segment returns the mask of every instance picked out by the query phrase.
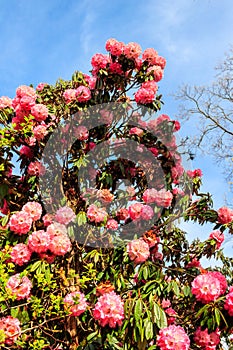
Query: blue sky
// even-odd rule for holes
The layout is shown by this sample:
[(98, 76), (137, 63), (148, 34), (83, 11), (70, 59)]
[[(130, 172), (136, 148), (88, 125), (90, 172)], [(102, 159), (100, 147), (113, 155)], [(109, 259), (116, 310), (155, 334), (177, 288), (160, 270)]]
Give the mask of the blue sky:
[[(62, 0), (0, 0), (0, 40), (1, 44), (0, 67), (0, 96), (5, 95), (14, 97), (16, 88), (20, 85), (32, 83), (35, 87), (39, 82), (47, 82), (53, 84), (60, 77), (64, 79), (70, 79), (74, 70), (80, 70), (87, 73), (90, 68), (90, 58), (97, 52), (104, 52), (105, 43), (108, 38), (112, 37), (125, 42), (136, 41), (145, 49), (150, 46), (154, 48), (168, 60), (164, 78), (160, 85), (160, 91), (163, 95), (165, 106), (163, 110), (172, 117), (178, 115), (178, 102), (170, 95), (176, 92), (183, 83), (202, 85), (210, 83), (214, 77), (214, 68), (228, 50), (233, 41), (233, 5), (232, 0), (150, 0), (146, 1), (100, 0), (96, 1)], [(220, 171), (209, 156), (200, 156), (194, 160), (193, 167), (201, 167), (204, 173), (203, 181), (205, 190), (213, 193), (217, 208), (223, 205), (228, 188)], [(183, 134), (189, 134), (192, 130), (184, 129)], [(192, 126), (195, 130), (195, 121)]]

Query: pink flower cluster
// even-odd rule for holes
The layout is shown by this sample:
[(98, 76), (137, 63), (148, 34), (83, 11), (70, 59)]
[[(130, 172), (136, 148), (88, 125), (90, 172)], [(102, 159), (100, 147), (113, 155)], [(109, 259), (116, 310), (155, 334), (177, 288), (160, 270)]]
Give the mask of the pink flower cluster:
[(121, 327), (124, 317), (124, 304), (119, 295), (118, 295), (113, 291), (110, 292), (100, 296), (97, 301), (93, 310), (93, 316), (95, 320), (98, 320), (99, 324), (103, 327), (108, 326), (114, 329), (117, 325)]
[(64, 301), (65, 304), (68, 308), (72, 316), (80, 316), (87, 308), (87, 304), (86, 299), (83, 293), (77, 291), (68, 294), (65, 296)]
[(97, 198), (101, 200), (102, 203), (107, 204), (112, 202), (114, 198), (114, 194), (111, 193), (109, 189), (101, 189), (103, 190), (98, 190), (97, 194)]
[(49, 236), (50, 241), (49, 246), (49, 250), (55, 255), (62, 256), (68, 252), (71, 248), (71, 243), (69, 238), (67, 235), (67, 230), (65, 225), (55, 222), (54, 222), (47, 227), (47, 233)]
[(16, 97), (12, 100), (12, 105), (17, 116), (12, 119), (12, 123), (16, 123), (16, 128), (22, 122), (24, 122), (24, 117), (29, 115), (31, 111), (31, 109), (35, 106), (36, 102), (36, 98), (37, 96), (36, 91), (32, 88), (28, 86), (24, 85), (17, 87), (16, 93)]
[(31, 162), (28, 167), (27, 171), (29, 175), (33, 176), (37, 176), (44, 175), (46, 170), (46, 168), (38, 161), (34, 161), (36, 162)]
[(156, 189), (152, 188), (151, 189), (147, 189), (143, 194), (143, 199), (145, 203), (155, 203), (159, 206), (164, 207), (168, 207), (171, 205), (173, 197), (173, 194), (169, 191), (164, 190), (166, 189), (162, 189), (158, 191)]
[(64, 99), (67, 104), (68, 104), (75, 101), (80, 102), (86, 102), (90, 100), (91, 98), (91, 93), (90, 88), (83, 85), (81, 85), (76, 89), (68, 89), (64, 91), (63, 96)]
[(157, 346), (159, 346), (161, 350), (189, 350), (190, 344), (190, 340), (188, 336), (184, 330), (181, 326), (171, 325), (165, 328), (161, 329), (160, 329), (159, 333), (157, 337), (157, 343), (156, 341)]
[(222, 207), (217, 211), (218, 215), (218, 222), (222, 224), (227, 224), (233, 221), (233, 210), (229, 209), (230, 208), (223, 206), (225, 207)]
[(227, 288), (227, 283), (225, 277), (219, 272), (215, 271), (213, 272), (209, 272), (202, 274), (199, 275), (193, 280), (192, 285), (192, 292), (195, 296), (198, 301), (200, 301), (205, 304), (215, 300), (221, 295), (224, 294)]
[(28, 202), (23, 206), (22, 210), (12, 215), (10, 219), (8, 224), (10, 228), (10, 230), (20, 235), (25, 234), (29, 232), (31, 228), (32, 222), (39, 220), (41, 216), (42, 212), (42, 208), (40, 204), (36, 202)]
[(11, 317), (13, 316), (8, 316), (0, 319), (0, 330), (2, 330), (4, 332), (5, 336), (5, 344), (10, 345), (12, 345), (17, 339), (20, 335), (21, 334), (20, 321), (16, 318)]
[(226, 299), (224, 305), (224, 309), (227, 310), (229, 315), (232, 316), (233, 316), (233, 287), (231, 287), (229, 288), (229, 292), (226, 296)]
[(26, 276), (20, 277), (20, 274), (16, 274), (12, 276), (11, 276), (8, 281), (6, 285), (6, 288), (9, 289), (10, 293), (15, 296), (17, 300), (22, 300), (20, 299), (28, 298), (30, 295), (32, 284), (30, 280)]
[(191, 178), (200, 177), (203, 175), (201, 169), (196, 169), (192, 171), (190, 170), (187, 171), (187, 175)]
[(76, 216), (73, 210), (70, 208), (66, 206), (59, 208), (56, 212), (54, 219), (59, 223), (64, 225), (68, 225), (69, 223), (74, 221)]
[(135, 239), (131, 241), (127, 244), (127, 254), (128, 252), (129, 257), (134, 263), (135, 264), (140, 264), (144, 262), (149, 258), (150, 254), (150, 249), (148, 243), (146, 243), (143, 239), (139, 238), (141, 239)]
[(106, 208), (100, 208), (95, 205), (96, 204), (92, 204), (88, 207), (87, 211), (87, 215), (88, 219), (92, 222), (98, 223), (102, 222), (107, 218), (108, 214), (105, 209)]
[(152, 208), (148, 205), (145, 205), (141, 203), (133, 203), (133, 204), (129, 206), (128, 211), (129, 215), (132, 220), (137, 220), (141, 219), (145, 220), (149, 220), (154, 216), (154, 212)]
[(74, 131), (74, 133), (78, 140), (79, 139), (81, 141), (87, 140), (89, 136), (89, 132), (87, 128), (85, 126), (81, 126), (81, 125), (77, 127)]
[(20, 266), (21, 266), (30, 261), (31, 256), (32, 252), (31, 251), (26, 244), (20, 243), (18, 243), (13, 247), (10, 255), (11, 257), (11, 261), (16, 264)]
[(12, 107), (12, 101), (9, 97), (5, 96), (1, 96), (3, 97), (0, 97), (0, 109), (3, 109), (8, 107)]
[(194, 335), (194, 340), (197, 345), (201, 347), (201, 349), (206, 350), (215, 350), (217, 345), (220, 343), (220, 333), (219, 329), (217, 329), (214, 331), (210, 333), (208, 333), (208, 329), (206, 328), (205, 330), (201, 330), (201, 327), (198, 327)]
[(209, 239), (214, 240), (215, 240), (216, 244), (216, 248), (219, 249), (224, 240), (224, 235), (221, 231), (217, 230), (216, 230), (212, 232), (211, 232), (209, 236)]

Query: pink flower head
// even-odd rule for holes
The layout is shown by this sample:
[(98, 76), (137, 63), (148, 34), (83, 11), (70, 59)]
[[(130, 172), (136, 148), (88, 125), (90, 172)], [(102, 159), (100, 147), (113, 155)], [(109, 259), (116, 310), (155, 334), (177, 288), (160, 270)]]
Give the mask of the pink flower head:
[(48, 214), (45, 214), (42, 218), (44, 225), (45, 226), (47, 227), (48, 226), (54, 222), (54, 216), (52, 214), (46, 213)]
[(29, 217), (34, 221), (36, 221), (40, 219), (42, 214), (42, 207), (40, 203), (34, 201), (26, 203), (22, 208), (22, 211), (28, 214)]
[[(35, 99), (33, 97), (25, 95), (26, 96), (24, 96), (20, 99), (18, 107), (20, 107), (20, 108), (23, 114), (24, 112), (22, 111), (30, 111), (35, 105)], [(15, 104), (15, 100), (13, 100), (13, 104)], [(25, 113), (26, 116), (29, 113)], [(16, 107), (16, 111), (17, 113), (17, 109)]]
[(129, 212), (127, 208), (120, 208), (117, 212), (117, 218), (122, 221), (125, 221), (129, 216)]
[(154, 217), (154, 212), (152, 208), (148, 205), (143, 205), (141, 213), (141, 218), (144, 220), (148, 220), (152, 219), (153, 215)]
[(0, 109), (3, 109), (8, 107), (12, 107), (12, 99), (10, 99), (10, 98), (6, 96), (2, 96), (1, 98), (0, 96)]
[(50, 236), (51, 240), (52, 239), (55, 237), (63, 235), (63, 236), (67, 236), (67, 229), (65, 225), (57, 222), (54, 222), (47, 227), (47, 232)]
[(83, 313), (84, 313), (87, 308), (88, 305), (87, 304), (86, 299), (84, 294), (78, 291), (67, 294), (64, 299), (64, 301), (65, 305), (69, 307), (70, 314), (73, 316), (79, 316)]
[(84, 126), (78, 126), (74, 131), (75, 137), (78, 137), (76, 138), (82, 141), (87, 140), (89, 136), (89, 132), (87, 128)]
[(124, 304), (119, 295), (118, 295), (113, 291), (110, 292), (100, 296), (93, 310), (93, 315), (94, 319), (99, 321), (99, 324), (103, 327), (108, 326), (114, 329), (117, 325), (121, 327), (124, 317)]
[(157, 51), (153, 48), (147, 48), (143, 53), (142, 57), (143, 59), (143, 60), (147, 61), (150, 65), (154, 65), (156, 61), (156, 59), (158, 55)]
[(136, 135), (140, 137), (144, 134), (144, 132), (141, 128), (135, 127), (131, 128), (129, 131), (129, 135)]
[(143, 83), (142, 83), (141, 87), (147, 89), (152, 90), (156, 95), (158, 88), (158, 86), (154, 80), (149, 80), (151, 81), (147, 81)]
[(41, 104), (36, 104), (36, 105), (32, 107), (31, 112), (31, 113), (34, 117), (36, 121), (40, 122), (45, 120), (48, 116), (48, 109), (45, 105)]
[(28, 246), (32, 252), (41, 253), (46, 252), (49, 247), (50, 243), (50, 237), (48, 233), (42, 230), (37, 230), (39, 231), (35, 231), (29, 236), (28, 241)]
[(121, 64), (117, 62), (112, 62), (114, 63), (110, 63), (109, 67), (109, 71), (114, 74), (117, 74), (122, 75), (124, 73), (122, 69), (122, 65)]
[(44, 175), (46, 170), (46, 168), (38, 161), (34, 161), (36, 162), (31, 162), (28, 167), (28, 170), (27, 171), (29, 175), (33, 176), (37, 176)]
[(120, 56), (123, 52), (125, 45), (123, 42), (120, 42), (115, 39), (108, 39), (105, 46), (106, 50), (110, 52), (112, 56)]
[(42, 83), (42, 82), (38, 84), (36, 88), (36, 91), (42, 91), (47, 84), (48, 86), (48, 83)]
[(24, 97), (25, 96), (29, 96), (35, 99), (36, 99), (37, 96), (36, 93), (35, 89), (31, 87), (24, 85), (20, 86), (19, 86), (16, 91), (16, 96), (20, 98)]
[(150, 251), (149, 246), (143, 239), (137, 239), (133, 240), (127, 244), (127, 252), (129, 256), (130, 259), (136, 264), (140, 264), (144, 262), (148, 259), (150, 255)]
[(135, 94), (135, 101), (139, 104), (147, 104), (152, 103), (155, 97), (155, 92), (153, 90), (144, 88), (140, 88)]
[(205, 350), (215, 350), (217, 345), (220, 343), (220, 333), (218, 329), (217, 329), (209, 334), (207, 328), (203, 330), (201, 330), (201, 327), (198, 327), (194, 334), (194, 340), (196, 344)]
[(20, 321), (16, 318), (11, 317), (13, 316), (8, 316), (0, 319), (0, 330), (2, 330), (4, 331), (5, 339), (5, 344), (10, 345), (12, 345), (17, 339), (20, 335), (21, 334)]
[(216, 248), (219, 249), (224, 240), (224, 235), (221, 231), (217, 230), (216, 230), (212, 232), (211, 232), (209, 236), (209, 239), (214, 240), (215, 240), (216, 244)]
[(147, 70), (147, 74), (152, 74), (155, 82), (160, 82), (158, 81), (162, 80), (163, 76), (163, 72), (162, 68), (158, 65), (152, 65), (154, 66), (150, 66)]
[(12, 276), (11, 276), (8, 281), (6, 285), (6, 289), (7, 287), (10, 291), (12, 295), (15, 295), (17, 300), (19, 300), (30, 297), (29, 296), (31, 291), (32, 285), (31, 281), (26, 276), (20, 277), (20, 274), (16, 274)]
[(178, 120), (174, 120), (176, 121), (173, 121), (174, 125), (174, 131), (179, 131), (181, 127), (180, 122)]
[(32, 219), (27, 213), (23, 211), (20, 211), (12, 215), (9, 221), (9, 226), (11, 231), (15, 232), (15, 233), (20, 235), (28, 233), (30, 231), (32, 223)]
[(154, 65), (158, 65), (159, 66), (163, 69), (165, 68), (166, 64), (166, 59), (164, 57), (160, 56), (155, 56), (154, 59)]
[(228, 286), (225, 276), (221, 273), (217, 271), (211, 271), (207, 273), (209, 274), (209, 275), (214, 277), (214, 278), (218, 279), (218, 280), (220, 284), (220, 291), (221, 295), (225, 293)]
[(233, 316), (233, 291), (231, 288), (230, 291), (226, 296), (226, 299), (224, 305), (224, 309), (227, 310), (228, 314), (231, 316)]
[(193, 281), (192, 284), (192, 292), (195, 296), (197, 300), (202, 302), (202, 303), (206, 304), (217, 299), (222, 293), (223, 288), (219, 280), (219, 276), (213, 276), (211, 272), (206, 272), (208, 273), (198, 275)]
[(34, 152), (33, 151), (30, 147), (23, 145), (20, 150), (20, 155), (22, 155), (30, 159), (34, 156)]
[(90, 221), (93, 222), (97, 223), (102, 222), (106, 219), (108, 215), (105, 209), (106, 208), (99, 208), (94, 204), (92, 204), (88, 207), (87, 212), (87, 216)]
[(196, 169), (192, 171), (190, 170), (187, 171), (187, 175), (191, 178), (200, 177), (203, 175), (201, 169)]
[(143, 196), (143, 200), (147, 203), (153, 203), (155, 202), (158, 206), (165, 207), (169, 207), (171, 204), (173, 197), (172, 193), (169, 191), (164, 190), (166, 189), (162, 189), (159, 191), (155, 190), (157, 189), (151, 188), (153, 189), (148, 189), (144, 192)]
[(76, 216), (73, 210), (67, 206), (65, 206), (58, 209), (55, 215), (55, 221), (56, 221), (61, 224), (68, 225), (69, 223), (74, 221)]
[(201, 264), (199, 260), (195, 257), (191, 260), (191, 261), (187, 263), (186, 268), (201, 268)]
[(233, 210), (229, 209), (230, 208), (223, 206), (225, 207), (222, 207), (217, 211), (218, 215), (218, 222), (222, 224), (227, 224), (233, 221)]
[(161, 306), (163, 307), (161, 308), (168, 308), (172, 305), (171, 304), (170, 300), (166, 299), (163, 299), (162, 302)]
[(90, 100), (91, 98), (91, 92), (89, 88), (85, 86), (79, 86), (76, 90), (76, 97), (79, 103), (80, 102), (85, 102)]
[(109, 219), (106, 224), (106, 227), (109, 229), (113, 230), (117, 230), (118, 228), (118, 223), (117, 221), (113, 219)]
[(44, 139), (44, 138), (47, 134), (48, 133), (47, 126), (46, 124), (40, 124), (42, 125), (38, 125), (33, 128), (33, 132), (35, 139), (39, 141), (43, 139)]
[(157, 337), (157, 343), (156, 341), (157, 346), (159, 346), (161, 350), (189, 350), (190, 344), (190, 340), (188, 336), (184, 330), (181, 326), (171, 325), (167, 327), (166, 328), (160, 329), (159, 333)]
[(98, 71), (99, 70), (103, 68), (106, 68), (107, 65), (110, 61), (108, 56), (107, 55), (103, 55), (103, 54), (98, 53), (96, 54), (92, 57), (91, 62), (92, 67)]
[(76, 100), (77, 99), (76, 94), (76, 89), (66, 89), (63, 94), (63, 97), (65, 101), (67, 104)]
[(111, 193), (109, 189), (101, 189), (103, 190), (98, 190), (97, 194), (97, 198), (101, 200), (103, 203), (108, 204), (106, 203), (111, 203), (114, 199), (114, 194)]
[(134, 204), (130, 205), (128, 211), (129, 215), (132, 220), (136, 220), (140, 218), (141, 216), (143, 205), (142, 203), (132, 203)]
[(61, 256), (65, 255), (66, 253), (70, 251), (71, 247), (71, 243), (69, 238), (67, 237), (69, 236), (62, 235), (58, 235), (51, 238), (50, 236), (50, 242), (49, 249), (54, 255)]
[(113, 119), (113, 113), (107, 109), (101, 109), (100, 112), (101, 118), (100, 116), (100, 121), (104, 123), (104, 124), (108, 124), (108, 125), (112, 123)]
[(124, 51), (124, 55), (129, 59), (135, 59), (139, 58), (140, 55), (142, 51), (140, 45), (134, 42), (131, 42), (126, 45), (125, 44)]
[(11, 261), (16, 264), (20, 266), (21, 266), (30, 261), (31, 256), (31, 252), (26, 244), (21, 243), (17, 243), (12, 249), (11, 254)]

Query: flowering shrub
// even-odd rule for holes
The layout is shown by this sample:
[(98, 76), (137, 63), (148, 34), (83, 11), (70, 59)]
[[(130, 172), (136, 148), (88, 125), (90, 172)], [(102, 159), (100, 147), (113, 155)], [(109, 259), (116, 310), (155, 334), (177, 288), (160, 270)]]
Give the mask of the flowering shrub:
[[(167, 114), (159, 114), (162, 103), (158, 82), (163, 78), (166, 61), (152, 47), (144, 50), (136, 43), (125, 44), (110, 38), (106, 43), (107, 54), (97, 53), (91, 58), (91, 75), (76, 71), (68, 82), (60, 79), (54, 86), (41, 82), (36, 88), (23, 85), (17, 88), (14, 99), (4, 96), (0, 98), (0, 219), (0, 347), (8, 349), (80, 349), (152, 350), (221, 349), (221, 340), (230, 345), (233, 325), (233, 260), (224, 256), (221, 245), (227, 232), (233, 234), (233, 211), (226, 206), (214, 211), (210, 195), (200, 191), (202, 173), (200, 169), (185, 171), (175, 135), (180, 128), (179, 122), (171, 119)], [(177, 226), (177, 219), (181, 218), (201, 224), (211, 223), (213, 227), (207, 240), (186, 241), (186, 233)], [(202, 258), (219, 260), (223, 267), (202, 268)]]

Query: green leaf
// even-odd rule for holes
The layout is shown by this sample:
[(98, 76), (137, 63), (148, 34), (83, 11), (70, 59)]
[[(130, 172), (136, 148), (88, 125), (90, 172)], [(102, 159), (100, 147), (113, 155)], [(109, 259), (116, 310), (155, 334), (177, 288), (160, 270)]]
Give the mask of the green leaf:
[(142, 314), (143, 304), (141, 299), (138, 299), (135, 304), (134, 313), (135, 320), (138, 321), (140, 318)]
[(147, 340), (149, 340), (153, 338), (153, 323), (148, 319), (146, 319), (144, 324), (145, 330), (145, 336)]
[(41, 260), (37, 261), (32, 265), (30, 267), (30, 271), (32, 272), (38, 269), (39, 266), (41, 266), (41, 261), (39, 261)]
[(11, 316), (15, 318), (18, 318), (18, 314), (19, 312), (18, 308), (11, 308), (11, 312), (10, 310), (11, 314)]
[(215, 319), (218, 326), (220, 326), (220, 321), (221, 319), (219, 309), (215, 308), (214, 311), (215, 315)]

